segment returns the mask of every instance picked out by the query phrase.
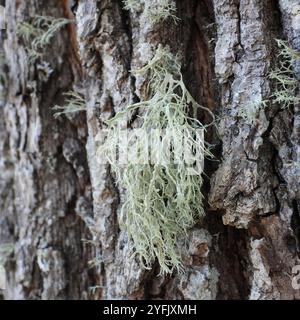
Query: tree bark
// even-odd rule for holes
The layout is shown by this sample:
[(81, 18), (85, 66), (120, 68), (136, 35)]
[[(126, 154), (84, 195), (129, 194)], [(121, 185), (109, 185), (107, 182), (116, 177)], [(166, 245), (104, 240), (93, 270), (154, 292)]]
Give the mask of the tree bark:
[[(131, 12), (124, 10), (122, 0), (82, 0), (78, 1), (56, 0), (11, 0), (6, 2), (7, 28), (2, 31), (1, 48), (5, 55), (1, 67), (5, 77), (0, 86), (2, 93), (0, 100), (0, 247), (1, 262), (6, 271), (6, 289), (1, 291), (3, 299), (274, 299), (300, 299), (300, 291), (292, 288), (292, 268), (298, 264), (300, 232), (300, 119), (299, 106), (283, 110), (280, 106), (260, 110), (256, 124), (248, 125), (239, 115), (239, 109), (248, 107), (249, 101), (268, 100), (274, 85), (267, 75), (276, 62), (275, 38), (286, 39), (293, 49), (300, 51), (300, 8), (298, 0), (176, 0), (178, 23), (170, 19), (154, 25), (147, 19), (143, 11)], [(131, 244), (125, 231), (120, 229), (118, 215), (127, 193), (117, 184), (109, 166), (100, 164), (97, 152), (102, 137), (102, 122), (130, 104), (145, 99), (148, 77), (134, 75), (129, 71), (143, 67), (153, 56), (159, 44), (168, 45), (173, 53), (180, 56), (185, 83), (195, 99), (218, 116), (217, 129), (208, 129), (205, 140), (214, 145), (214, 161), (206, 160), (204, 187), (206, 218), (188, 232), (188, 250), (183, 255), (185, 273), (161, 276), (156, 262), (151, 270), (144, 270), (131, 255)], [(16, 34), (17, 24), (37, 15), (71, 18), (77, 22), (60, 30), (52, 40), (43, 59), (30, 65), (25, 43)], [(67, 117), (54, 118), (52, 106), (64, 104), (63, 94), (72, 89), (84, 96), (87, 110)], [(211, 120), (204, 114), (198, 118), (207, 123)], [(300, 66), (294, 65), (295, 71), (300, 81)]]

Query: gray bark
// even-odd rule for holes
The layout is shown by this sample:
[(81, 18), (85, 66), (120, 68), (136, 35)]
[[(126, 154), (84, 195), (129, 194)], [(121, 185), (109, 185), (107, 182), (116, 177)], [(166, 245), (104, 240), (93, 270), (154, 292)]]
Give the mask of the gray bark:
[[(177, 0), (177, 15), (181, 19), (176, 25), (171, 19), (153, 26), (142, 11), (134, 13), (123, 10), (122, 0), (80, 0), (74, 17), (70, 9), (70, 1), (6, 0), (8, 23), (1, 46), (5, 59), (2, 68), (6, 76), (0, 87), (3, 92), (0, 103), (0, 248), (11, 248), (0, 251), (6, 272), (7, 288), (1, 292), (4, 299), (276, 299), (300, 299), (300, 292), (292, 288), (292, 267), (298, 264), (300, 229), (299, 105), (287, 110), (277, 106), (259, 111), (258, 120), (252, 125), (247, 124), (239, 115), (240, 108), (247, 108), (249, 102), (268, 99), (274, 87), (267, 74), (276, 61), (275, 38), (287, 39), (293, 48), (300, 51), (300, 1), (268, 0)], [(148, 79), (143, 76), (135, 76), (129, 71), (143, 66), (151, 59), (159, 43), (170, 46), (171, 51), (180, 55), (185, 82), (195, 99), (219, 116), (218, 130), (210, 129), (206, 135), (207, 141), (216, 145), (214, 152), (217, 161), (205, 161), (206, 177), (203, 189), (206, 200), (206, 219), (188, 232), (188, 248), (183, 257), (186, 273), (159, 277), (159, 267), (155, 262), (151, 270), (143, 270), (131, 255), (131, 244), (124, 230), (119, 228), (118, 215), (126, 197), (126, 191), (116, 185), (109, 166), (100, 165), (97, 152), (103, 121), (132, 103), (144, 98)], [(76, 29), (70, 24), (55, 35), (43, 59), (51, 65), (53, 71), (50, 75), (43, 63), (29, 65), (25, 45), (16, 35), (17, 23), (36, 15), (76, 18)], [(71, 89), (79, 92), (85, 97), (87, 110), (68, 117), (54, 118), (52, 107), (64, 101), (63, 93)], [(198, 116), (204, 122), (210, 121), (204, 113)], [(299, 66), (295, 66), (296, 73), (300, 74)]]

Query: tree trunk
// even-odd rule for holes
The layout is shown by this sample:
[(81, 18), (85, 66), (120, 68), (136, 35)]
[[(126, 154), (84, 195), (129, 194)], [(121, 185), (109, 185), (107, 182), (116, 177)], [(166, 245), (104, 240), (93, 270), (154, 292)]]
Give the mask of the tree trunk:
[[(125, 10), (121, 0), (52, 0), (8, 0), (6, 4), (7, 28), (2, 31), (1, 46), (4, 56), (0, 72), (6, 75), (0, 85), (0, 240), (0, 262), (6, 270), (6, 289), (0, 292), (5, 299), (300, 299), (300, 292), (292, 287), (292, 268), (298, 263), (300, 232), (300, 113), (297, 105), (285, 109), (278, 106), (259, 110), (257, 121), (249, 126), (238, 113), (252, 101), (268, 100), (275, 86), (268, 76), (276, 61), (276, 45), (274, 39), (285, 39), (293, 49), (300, 51), (300, 8), (298, 0), (176, 0), (178, 23), (170, 19), (154, 24), (147, 19), (142, 9), (135, 12)], [(125, 231), (119, 227), (118, 216), (127, 192), (119, 187), (109, 166), (100, 164), (97, 153), (99, 141), (102, 137), (101, 123), (130, 104), (145, 98), (148, 79), (129, 72), (144, 66), (153, 56), (159, 44), (170, 47), (171, 52), (180, 56), (185, 83), (195, 100), (218, 116), (217, 129), (208, 129), (205, 140), (214, 145), (214, 161), (206, 160), (204, 187), (206, 218), (188, 232), (188, 250), (183, 255), (185, 274), (159, 275), (159, 265), (155, 262), (151, 270), (144, 270), (131, 255), (131, 244)], [(42, 58), (29, 64), (26, 43), (16, 34), (18, 24), (37, 15), (76, 19), (76, 24), (69, 24), (56, 33)], [(86, 111), (54, 119), (52, 106), (64, 104), (64, 92), (75, 90), (85, 97)], [(295, 73), (300, 80), (300, 65), (294, 65)], [(200, 114), (201, 121), (207, 123), (211, 120)]]

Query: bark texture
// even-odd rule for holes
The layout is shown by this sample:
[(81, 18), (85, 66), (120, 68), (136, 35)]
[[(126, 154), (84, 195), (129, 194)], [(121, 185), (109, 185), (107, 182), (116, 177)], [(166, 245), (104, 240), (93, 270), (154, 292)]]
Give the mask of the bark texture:
[[(3, 299), (300, 299), (300, 292), (292, 288), (292, 267), (298, 264), (300, 229), (300, 113), (298, 105), (290, 109), (282, 109), (278, 106), (258, 111), (256, 123), (250, 125), (239, 116), (241, 108), (248, 108), (250, 101), (268, 100), (274, 85), (267, 76), (276, 61), (275, 38), (287, 39), (293, 48), (300, 51), (300, 6), (298, 0), (176, 0), (179, 21), (176, 25), (172, 19), (153, 25), (142, 10), (133, 13), (124, 10), (122, 0), (82, 0), (78, 1), (56, 0), (10, 0), (6, 3), (7, 25), (0, 38), (4, 58), (0, 65), (4, 78), (0, 85), (0, 225), (0, 262), (6, 269), (7, 288), (1, 292)], [(97, 153), (104, 121), (130, 104), (145, 98), (148, 78), (144, 76), (135, 76), (129, 71), (143, 66), (152, 58), (159, 43), (170, 46), (172, 52), (181, 56), (182, 68), (186, 85), (196, 100), (219, 116), (218, 130), (209, 129), (206, 140), (214, 144), (215, 161), (205, 161), (206, 177), (203, 189), (206, 199), (206, 218), (188, 233), (188, 249), (183, 258), (186, 271), (183, 275), (159, 276), (159, 266), (154, 263), (152, 270), (143, 270), (131, 256), (131, 244), (118, 223), (118, 215), (127, 191), (116, 185), (109, 166), (101, 165)], [(42, 59), (33, 64), (28, 63), (26, 46), (16, 33), (17, 24), (37, 15), (72, 18), (77, 23), (65, 27), (56, 34)], [(52, 108), (55, 104), (63, 104), (63, 93), (72, 88), (85, 97), (87, 111), (55, 120)], [(210, 122), (206, 114), (198, 114), (202, 122)], [(294, 65), (295, 71), (300, 81), (300, 66)]]

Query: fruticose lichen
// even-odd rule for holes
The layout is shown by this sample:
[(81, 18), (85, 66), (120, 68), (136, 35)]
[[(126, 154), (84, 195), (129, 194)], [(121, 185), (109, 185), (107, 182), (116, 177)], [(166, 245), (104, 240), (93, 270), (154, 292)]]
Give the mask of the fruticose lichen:
[(245, 122), (249, 124), (249, 125), (253, 125), (258, 118), (259, 112), (262, 110), (266, 109), (268, 105), (268, 100), (263, 100), (259, 101), (250, 103), (243, 107), (239, 109), (239, 115), (243, 120), (244, 118)]
[(62, 106), (57, 105), (52, 108), (57, 112), (54, 115), (56, 118), (64, 114), (70, 114), (75, 113), (80, 111), (84, 111), (86, 110), (84, 98), (76, 92), (72, 91), (70, 91), (63, 94), (67, 97), (67, 98), (64, 105)]
[(17, 34), (25, 41), (26, 49), (28, 53), (29, 62), (33, 63), (34, 62), (43, 55), (45, 49), (50, 43), (52, 39), (59, 30), (64, 26), (74, 21), (69, 19), (63, 18), (56, 18), (48, 16), (36, 16), (29, 22), (22, 22), (18, 24), (17, 29)]
[(129, 10), (133, 12), (137, 10), (138, 10), (140, 4), (140, 0), (123, 0), (124, 5), (124, 9)]
[(295, 76), (293, 65), (300, 62), (300, 53), (290, 48), (286, 42), (277, 38), (276, 41), (278, 48), (278, 65), (275, 69), (270, 72), (269, 77), (272, 80), (274, 80), (275, 86), (274, 92), (271, 97), (272, 102), (279, 105), (283, 108), (287, 108), (295, 104), (300, 102), (300, 98), (297, 95), (298, 81)]
[(275, 39), (278, 49), (278, 62), (276, 67), (270, 71), (268, 78), (274, 81), (274, 89), (272, 94), (267, 99), (249, 103), (249, 104), (239, 109), (239, 116), (245, 120), (247, 124), (253, 125), (258, 118), (259, 112), (267, 108), (271, 104), (278, 104), (282, 109), (291, 107), (300, 102), (300, 98), (297, 95), (298, 85), (298, 81), (295, 75), (294, 66), (296, 63), (300, 63), (300, 53), (294, 50), (288, 46), (287, 42), (279, 39)]
[[(176, 5), (174, 1), (172, 0), (145, 0), (144, 3), (144, 12), (145, 16), (151, 23), (155, 24), (161, 21), (163, 21), (170, 17), (175, 21), (175, 22), (179, 20), (176, 16)], [(141, 2), (140, 0), (124, 0), (124, 8), (133, 12), (137, 11), (140, 8)]]
[[(201, 191), (202, 181), (202, 164), (197, 170), (194, 165), (206, 156), (212, 156), (204, 140), (203, 132), (206, 128), (193, 115), (201, 109), (211, 112), (196, 102), (185, 87), (180, 69), (178, 58), (173, 56), (168, 49), (159, 46), (153, 59), (143, 68), (135, 72), (135, 74), (150, 74), (149, 90), (149, 99), (129, 106), (107, 122), (109, 128), (106, 141), (99, 149), (100, 154), (105, 153), (118, 182), (126, 191), (126, 201), (122, 207), (120, 215), (120, 224), (126, 231), (133, 243), (134, 253), (145, 268), (149, 269), (156, 258), (161, 268), (161, 273), (169, 273), (182, 270), (182, 264), (177, 239), (186, 234), (187, 230), (194, 225), (196, 220), (200, 219), (204, 216), (203, 203), (203, 196)], [(151, 161), (139, 163), (129, 162), (121, 166), (116, 158), (116, 149), (120, 153), (123, 146), (119, 141), (120, 133), (124, 127), (124, 121), (128, 124), (126, 117), (130, 118), (138, 109), (140, 114), (139, 122), (142, 135), (130, 141), (139, 154), (148, 154), (145, 150), (147, 139), (153, 131), (168, 134), (161, 134), (151, 145)], [(183, 145), (188, 147), (184, 150), (193, 150), (188, 162), (194, 164), (189, 168), (183, 159)], [(171, 142), (166, 141), (171, 137)]]

